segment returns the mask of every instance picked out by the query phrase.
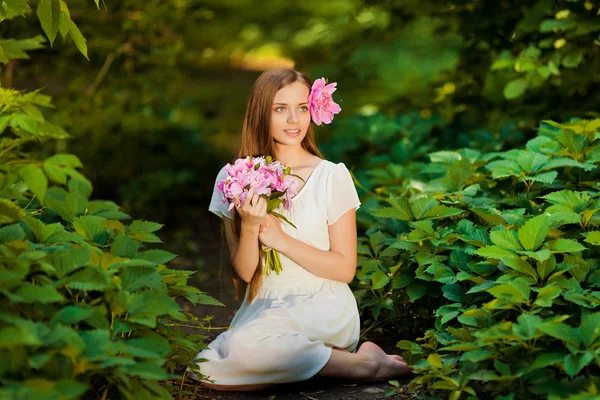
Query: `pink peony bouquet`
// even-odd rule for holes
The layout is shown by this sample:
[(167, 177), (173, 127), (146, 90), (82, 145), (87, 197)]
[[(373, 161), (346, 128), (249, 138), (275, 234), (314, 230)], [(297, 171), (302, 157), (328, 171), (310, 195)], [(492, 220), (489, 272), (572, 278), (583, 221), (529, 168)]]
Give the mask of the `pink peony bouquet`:
[(332, 122), (334, 114), (338, 114), (341, 110), (341, 107), (333, 101), (332, 96), (333, 92), (335, 92), (337, 83), (335, 82), (327, 84), (325, 78), (320, 78), (315, 80), (312, 86), (308, 99), (309, 107), (311, 116), (316, 125), (320, 125), (323, 123), (328, 124)]
[[(254, 188), (257, 195), (264, 197), (267, 201), (267, 213), (274, 215), (296, 228), (297, 227), (282, 215), (274, 211), (283, 203), (285, 210), (290, 210), (292, 205), (291, 200), (298, 192), (299, 180), (305, 181), (299, 176), (291, 173), (291, 169), (275, 160), (271, 156), (263, 157), (249, 157), (237, 159), (233, 165), (227, 164), (225, 168), (229, 175), (217, 183), (217, 189), (223, 193), (222, 205), (229, 202), (229, 211), (235, 207), (234, 196), (239, 196), (239, 205), (243, 204), (250, 188)], [(264, 271), (267, 276), (273, 269), (278, 275), (282, 269), (280, 260), (276, 251), (263, 245), (262, 247), (265, 254), (265, 266)]]

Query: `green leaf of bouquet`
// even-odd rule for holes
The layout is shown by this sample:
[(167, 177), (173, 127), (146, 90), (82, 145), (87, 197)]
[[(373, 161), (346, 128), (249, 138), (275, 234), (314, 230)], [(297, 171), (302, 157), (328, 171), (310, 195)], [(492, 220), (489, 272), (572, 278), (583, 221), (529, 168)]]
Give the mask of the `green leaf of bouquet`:
[(571, 167), (575, 167), (584, 169), (585, 171), (589, 171), (594, 169), (597, 167), (593, 164), (586, 164), (578, 162), (570, 158), (562, 157), (555, 157), (545, 163), (541, 166), (540, 170), (546, 170), (558, 168)]
[(490, 238), (492, 242), (496, 245), (506, 249), (517, 250), (522, 250), (522, 247), (518, 239), (517, 232), (510, 230), (500, 230), (498, 231), (494, 231), (490, 233)]
[(99, 267), (93, 267), (83, 267), (68, 277), (66, 284), (69, 288), (81, 290), (104, 290), (113, 287), (114, 285), (113, 281), (107, 273)]
[(567, 239), (558, 239), (554, 241), (548, 242), (548, 249), (553, 253), (563, 253), (570, 252), (568, 253), (584, 251), (588, 249), (575, 240)]
[(379, 270), (374, 273), (373, 273), (371, 277), (372, 285), (372, 290), (375, 290), (380, 289), (384, 287), (389, 283), (390, 279), (383, 271)]
[(274, 215), (281, 219), (296, 229), (298, 228), (284, 216), (281, 214), (274, 211), (271, 211), (270, 214)]
[(25, 237), (25, 233), (22, 228), (18, 224), (14, 224), (0, 228), (0, 244), (8, 242), (13, 241), (23, 240)]
[(60, 15), (60, 4), (59, 0), (41, 0), (38, 5), (37, 10), (37, 15), (39, 19), (43, 29), (52, 45), (55, 39), (59, 29)]
[(588, 193), (584, 192), (576, 192), (568, 190), (563, 190), (559, 191), (553, 192), (540, 197), (553, 204), (559, 204), (566, 205), (572, 210), (586, 205), (590, 197)]
[(508, 83), (505, 87), (503, 92), (506, 99), (510, 100), (518, 98), (523, 95), (527, 88), (528, 88), (529, 84), (528, 80), (524, 78), (519, 78)]
[(593, 245), (600, 245), (600, 231), (590, 231), (592, 232), (583, 233), (581, 234), (585, 237), (584, 241)]
[[(600, 313), (592, 313), (594, 314), (589, 314), (584, 318), (580, 327), (581, 337), (583, 344), (588, 348), (592, 348), (592, 346), (596, 340), (600, 335)], [(598, 346), (594, 346), (595, 349)]]
[(594, 359), (594, 353), (588, 351), (580, 355), (570, 354), (564, 359), (563, 365), (568, 376), (572, 378), (576, 375), (586, 366)]
[(525, 250), (534, 251), (541, 245), (548, 234), (550, 230), (550, 220), (548, 216), (544, 214), (542, 214), (528, 220), (518, 231), (518, 235), (522, 245)]
[(577, 328), (573, 328), (561, 322), (547, 322), (538, 326), (538, 330), (546, 334), (562, 341), (570, 343), (577, 347), (580, 345), (580, 340), (579, 331)]
[(546, 286), (541, 289), (538, 293), (537, 297), (535, 301), (535, 304), (542, 307), (551, 307), (553, 303), (553, 299), (554, 299), (560, 295), (562, 291), (559, 287), (550, 285), (551, 286)]

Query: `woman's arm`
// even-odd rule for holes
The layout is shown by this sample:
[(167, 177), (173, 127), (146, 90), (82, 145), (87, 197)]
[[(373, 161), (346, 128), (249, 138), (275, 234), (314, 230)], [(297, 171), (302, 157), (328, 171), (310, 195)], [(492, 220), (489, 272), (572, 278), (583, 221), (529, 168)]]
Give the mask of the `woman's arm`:
[[(254, 188), (250, 188), (243, 204), (239, 207), (234, 208), (241, 218), (241, 228), (239, 240), (235, 237), (233, 220), (226, 218), (225, 223), (225, 229), (228, 245), (230, 250), (232, 265), (240, 278), (249, 283), (254, 275), (259, 261), (258, 237), (261, 222), (265, 219), (267, 207), (267, 203), (264, 197), (254, 194)], [(239, 205), (239, 200), (238, 196), (234, 196), (234, 203)]]
[(344, 214), (333, 224), (329, 226), (330, 251), (327, 251), (318, 249), (292, 237), (284, 233), (284, 237), (281, 247), (279, 251), (303, 268), (317, 276), (328, 279), (349, 283), (353, 280), (356, 271), (357, 261), (356, 209), (351, 209)]
[(234, 232), (234, 223), (232, 219), (224, 218), (225, 232), (230, 253), (232, 265), (239, 276), (246, 282), (250, 282), (258, 265), (259, 258), (258, 241), (258, 237), (259, 227), (250, 227), (243, 225), (241, 227), (239, 242)]

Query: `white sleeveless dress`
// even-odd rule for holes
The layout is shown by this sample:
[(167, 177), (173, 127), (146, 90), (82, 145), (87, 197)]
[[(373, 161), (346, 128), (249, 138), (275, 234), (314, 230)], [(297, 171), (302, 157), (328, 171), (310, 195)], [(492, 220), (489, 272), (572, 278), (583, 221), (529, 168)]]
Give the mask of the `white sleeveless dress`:
[[(248, 290), (241, 306), (231, 322), (230, 329), (222, 333), (195, 357), (201, 371), (217, 384), (230, 385), (281, 383), (301, 381), (311, 378), (325, 366), (331, 355), (333, 347), (345, 348), (352, 352), (356, 351), (360, 332), (360, 323), (357, 305), (354, 295), (346, 283), (322, 278), (311, 273), (280, 253), (283, 272), (278, 275), (272, 271), (269, 276), (265, 276), (255, 299), (248, 305)], [(324, 159), (317, 166), (292, 202), (291, 210), (287, 211), (281, 205), (278, 211), (296, 225), (297, 229), (282, 221), (281, 225), (284, 232), (318, 249), (330, 250), (328, 227), (349, 210), (358, 209), (361, 204), (349, 171), (343, 163), (336, 164)], [(222, 193), (217, 190), (216, 183), (228, 175), (223, 166), (217, 177), (209, 210), (219, 216), (232, 218), (235, 209), (228, 211), (228, 204), (221, 204)]]

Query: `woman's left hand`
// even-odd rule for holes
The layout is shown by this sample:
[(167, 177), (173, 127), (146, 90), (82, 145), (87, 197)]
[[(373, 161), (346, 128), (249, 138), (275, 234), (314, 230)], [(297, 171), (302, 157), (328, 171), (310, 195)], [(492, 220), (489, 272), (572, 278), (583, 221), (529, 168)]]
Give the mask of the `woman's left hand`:
[(284, 246), (285, 238), (285, 232), (283, 232), (281, 225), (281, 220), (277, 217), (271, 214), (267, 214), (263, 222), (260, 226), (259, 231), (259, 239), (262, 244), (275, 250), (281, 251)]

